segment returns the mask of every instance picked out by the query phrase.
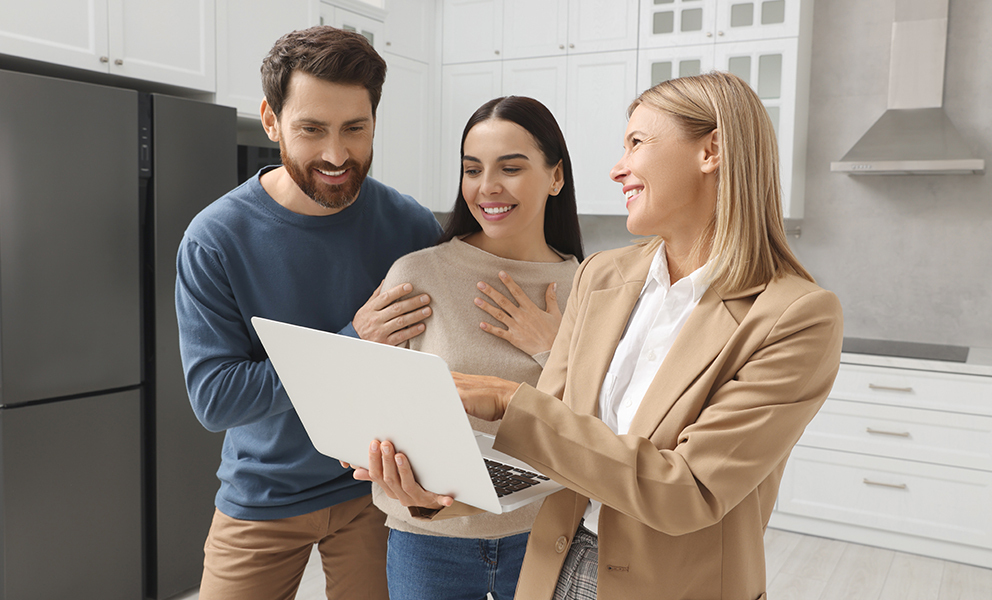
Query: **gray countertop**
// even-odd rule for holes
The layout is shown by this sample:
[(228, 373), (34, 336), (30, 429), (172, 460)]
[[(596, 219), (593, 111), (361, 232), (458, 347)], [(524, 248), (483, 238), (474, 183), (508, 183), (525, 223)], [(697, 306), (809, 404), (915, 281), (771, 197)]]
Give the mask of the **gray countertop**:
[(992, 349), (982, 348), (968, 348), (966, 359), (962, 362), (958, 361), (910, 357), (848, 351), (851, 345), (847, 345), (842, 353), (841, 362), (847, 364), (856, 364), (931, 371), (985, 376), (992, 377)]

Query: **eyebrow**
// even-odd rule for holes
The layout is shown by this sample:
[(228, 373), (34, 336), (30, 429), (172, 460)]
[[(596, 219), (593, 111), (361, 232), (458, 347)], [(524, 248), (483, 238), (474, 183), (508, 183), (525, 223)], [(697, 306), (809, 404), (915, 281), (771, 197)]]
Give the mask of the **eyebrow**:
[[(529, 157), (527, 155), (520, 153), (513, 154), (509, 154), (498, 157), (497, 162), (500, 162), (517, 159), (529, 160)], [(463, 161), (479, 162), (479, 163), (483, 162), (478, 158), (471, 156), (467, 155), (463, 157)]]
[(645, 137), (645, 133), (639, 130), (634, 130), (636, 131), (632, 131), (626, 135), (624, 139), (628, 141), (635, 137)]
[[(329, 123), (318, 119), (304, 117), (294, 121), (293, 125), (314, 125), (324, 127), (329, 126)], [(346, 127), (357, 124), (367, 123), (371, 121), (371, 117), (357, 117), (359, 118), (352, 119), (343, 123), (341, 127)]]

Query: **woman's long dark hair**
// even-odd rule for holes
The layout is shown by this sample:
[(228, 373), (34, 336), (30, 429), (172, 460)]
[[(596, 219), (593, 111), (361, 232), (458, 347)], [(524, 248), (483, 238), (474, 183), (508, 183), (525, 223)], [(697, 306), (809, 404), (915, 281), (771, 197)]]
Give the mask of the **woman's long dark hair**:
[[(546, 165), (553, 168), (561, 161), (563, 169), (563, 187), (557, 196), (548, 196), (545, 209), (544, 230), (546, 243), (559, 252), (573, 255), (581, 262), (584, 257), (576, 204), (572, 167), (565, 140), (558, 124), (551, 112), (541, 102), (528, 97), (508, 96), (491, 100), (480, 107), (467, 122), (461, 140), (460, 155), (464, 158), (464, 144), (468, 133), (476, 124), (493, 119), (501, 119), (519, 125), (533, 137), (544, 156)], [(444, 243), (456, 237), (483, 230), (470, 211), (462, 192), (461, 186), (463, 174), (460, 169), (457, 199), (438, 243)]]

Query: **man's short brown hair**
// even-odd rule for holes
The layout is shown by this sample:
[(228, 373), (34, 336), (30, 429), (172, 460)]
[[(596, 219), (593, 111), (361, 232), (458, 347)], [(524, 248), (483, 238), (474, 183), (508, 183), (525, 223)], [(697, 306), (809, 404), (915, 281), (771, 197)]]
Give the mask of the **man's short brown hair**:
[(267, 103), (278, 118), (285, 103), (290, 77), (297, 70), (334, 83), (364, 86), (368, 90), (373, 116), (375, 116), (386, 72), (386, 64), (365, 37), (359, 34), (327, 26), (317, 26), (296, 31), (283, 35), (274, 45), (262, 63), (261, 70), (263, 90)]

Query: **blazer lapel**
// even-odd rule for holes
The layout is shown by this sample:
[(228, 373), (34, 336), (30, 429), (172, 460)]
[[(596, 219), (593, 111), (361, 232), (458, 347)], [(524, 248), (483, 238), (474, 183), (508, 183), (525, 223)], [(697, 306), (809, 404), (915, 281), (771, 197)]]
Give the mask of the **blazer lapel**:
[(572, 410), (578, 414), (589, 414), (598, 416), (598, 401), (600, 389), (619, 341), (643, 287), (647, 271), (655, 253), (645, 253), (642, 247), (638, 246), (614, 259), (614, 266), (622, 283), (616, 286), (591, 292), (583, 323), (583, 334), (578, 344), (585, 344), (580, 365), (569, 366), (573, 375)]
[[(658, 428), (660, 423), (684, 392), (713, 361), (725, 346), (736, 329), (746, 309), (740, 314), (732, 313), (725, 304), (725, 300), (711, 286), (707, 290), (683, 327), (645, 394), (645, 398), (635, 414), (629, 431), (631, 435), (650, 437)], [(728, 297), (727, 301), (734, 300), (759, 293), (765, 286), (760, 286)]]

